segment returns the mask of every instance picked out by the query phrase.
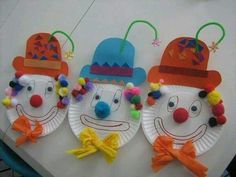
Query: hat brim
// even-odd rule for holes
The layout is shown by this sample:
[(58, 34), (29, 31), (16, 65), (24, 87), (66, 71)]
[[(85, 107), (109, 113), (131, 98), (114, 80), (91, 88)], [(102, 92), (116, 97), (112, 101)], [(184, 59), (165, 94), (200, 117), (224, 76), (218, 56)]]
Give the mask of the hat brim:
[(123, 85), (129, 82), (131, 82), (136, 86), (137, 86), (143, 83), (146, 79), (146, 73), (144, 69), (139, 67), (133, 69), (133, 73), (131, 77), (116, 76), (112, 75), (104, 75), (94, 74), (90, 73), (90, 65), (87, 65), (83, 67), (80, 73), (80, 76), (83, 77), (87, 77), (96, 82), (107, 83), (111, 83), (121, 85)]
[(202, 71), (207, 73), (206, 76), (196, 76), (192, 75), (176, 74), (165, 72), (161, 72), (160, 70), (160, 66), (155, 66), (151, 68), (148, 74), (148, 82), (159, 82), (161, 78), (162, 79), (164, 80), (164, 84), (169, 85), (180, 85), (194, 87), (199, 88), (203, 88), (208, 84), (212, 84), (216, 87), (217, 86), (221, 83), (221, 77), (220, 73), (214, 70), (204, 71)]
[[(60, 68), (58, 69), (54, 69), (46, 67), (33, 67), (25, 66), (24, 64), (24, 60), (25, 58), (21, 56), (17, 56), (13, 61), (13, 63), (12, 64), (16, 71), (22, 71), (23, 73), (30, 74), (46, 75), (48, 76), (55, 77), (59, 75), (59, 74), (63, 74), (67, 76), (68, 74), (68, 67), (67, 63), (62, 61), (57, 61), (60, 62)], [(32, 60), (34, 60), (33, 58)], [(57, 62), (56, 60), (55, 62)]]

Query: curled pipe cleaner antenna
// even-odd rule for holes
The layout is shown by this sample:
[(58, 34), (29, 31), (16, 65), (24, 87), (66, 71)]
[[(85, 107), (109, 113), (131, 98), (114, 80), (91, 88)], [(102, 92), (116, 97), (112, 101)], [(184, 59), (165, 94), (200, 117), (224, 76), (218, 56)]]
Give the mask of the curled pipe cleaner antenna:
[(218, 50), (218, 46), (220, 42), (224, 39), (225, 35), (225, 31), (224, 27), (220, 24), (216, 22), (210, 22), (208, 23), (207, 23), (200, 27), (197, 32), (195, 38), (196, 48), (196, 52), (200, 51), (199, 50), (199, 44), (198, 42), (199, 38), (198, 38), (201, 31), (203, 29), (208, 26), (213, 25), (218, 26), (222, 31), (222, 35), (220, 39), (215, 43), (216, 42), (212, 42), (212, 46), (209, 46), (210, 50), (214, 52), (216, 51), (217, 48)]
[(73, 41), (68, 34), (62, 31), (58, 30), (56, 31), (54, 31), (49, 38), (48, 42), (49, 41), (50, 42), (51, 41), (53, 36), (58, 33), (62, 34), (68, 38), (72, 46), (72, 47), (71, 51), (66, 52), (65, 54), (65, 58), (69, 59), (72, 58), (73, 58), (74, 54), (74, 42)]
[(154, 40), (152, 44), (155, 46), (158, 46), (160, 42), (158, 38), (158, 33), (155, 27), (149, 22), (145, 20), (136, 20), (132, 22), (129, 26), (126, 32), (122, 42), (121, 41), (120, 49), (120, 53), (122, 53), (125, 47), (125, 42), (131, 29), (134, 24), (139, 23), (143, 23), (147, 25), (154, 30), (155, 36)]

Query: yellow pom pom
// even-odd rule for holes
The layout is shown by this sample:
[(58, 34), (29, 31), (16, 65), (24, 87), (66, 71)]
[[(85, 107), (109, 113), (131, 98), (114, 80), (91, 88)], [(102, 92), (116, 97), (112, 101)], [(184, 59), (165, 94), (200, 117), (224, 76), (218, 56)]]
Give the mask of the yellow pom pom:
[(156, 91), (160, 89), (161, 85), (161, 83), (150, 83), (151, 92), (152, 91)]
[(12, 105), (11, 104), (11, 99), (9, 97), (5, 97), (2, 101), (2, 104), (7, 107), (8, 106)]
[(56, 93), (59, 94), (59, 90), (61, 87), (61, 86), (59, 81), (56, 81), (55, 85)]
[(69, 91), (69, 89), (65, 87), (63, 87), (58, 90), (58, 94), (63, 97), (67, 95), (68, 95)]
[(221, 96), (219, 92), (215, 90), (211, 92), (207, 95), (207, 97), (209, 104), (214, 105), (218, 104), (221, 100)]
[(84, 78), (82, 77), (81, 76), (78, 80), (78, 83), (83, 86), (87, 83), (86, 82)]

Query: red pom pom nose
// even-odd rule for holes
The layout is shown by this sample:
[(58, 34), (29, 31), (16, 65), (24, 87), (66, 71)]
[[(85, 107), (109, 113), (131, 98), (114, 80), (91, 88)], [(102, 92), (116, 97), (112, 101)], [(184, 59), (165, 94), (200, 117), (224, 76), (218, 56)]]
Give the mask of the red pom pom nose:
[(43, 101), (40, 95), (32, 95), (30, 99), (30, 105), (33, 107), (37, 108), (41, 106)]
[(173, 114), (173, 118), (175, 121), (175, 122), (179, 123), (183, 123), (184, 122), (188, 119), (189, 115), (187, 110), (183, 108), (179, 108), (175, 110)]

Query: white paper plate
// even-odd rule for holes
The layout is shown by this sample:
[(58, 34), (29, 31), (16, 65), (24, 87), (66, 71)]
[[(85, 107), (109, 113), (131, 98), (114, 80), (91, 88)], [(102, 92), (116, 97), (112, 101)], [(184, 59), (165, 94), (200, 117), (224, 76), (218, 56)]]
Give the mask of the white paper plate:
[[(57, 107), (57, 103), (59, 100), (57, 93), (56, 95), (55, 86), (55, 82), (54, 78), (46, 76), (40, 75), (28, 75), (30, 79), (30, 80), (29, 84), (22, 89), (15, 98), (19, 101), (17, 106), (7, 110), (7, 115), (11, 123), (13, 123), (19, 116), (23, 114), (29, 119), (32, 126), (35, 124), (35, 120), (39, 121), (40, 125), (41, 123), (43, 127), (43, 132), (40, 136), (44, 136), (49, 134), (58, 128), (65, 118), (67, 113), (67, 108), (62, 109), (58, 109)], [(39, 95), (43, 98), (43, 103), (39, 108), (35, 108), (31, 106), (29, 102), (30, 98), (30, 97), (35, 94)], [(53, 91), (49, 93), (48, 91), (47, 93), (47, 88), (49, 85), (53, 87)], [(28, 92), (27, 88), (28, 86), (32, 86), (32, 90)]]
[[(212, 128), (208, 126), (208, 119), (213, 116), (211, 112), (210, 106), (205, 99), (198, 98), (198, 93), (200, 90), (196, 88), (187, 87), (183, 86), (168, 86), (170, 92), (158, 99), (155, 105), (151, 106), (145, 105), (143, 109), (142, 116), (142, 125), (144, 133), (149, 142), (152, 144), (159, 135), (167, 135), (173, 137), (175, 143), (174, 146), (179, 149), (187, 140), (193, 140), (197, 155), (200, 155), (209, 150), (217, 141), (220, 136), (222, 126), (217, 126)], [(186, 122), (179, 124), (175, 122), (172, 115), (174, 110), (181, 107), (184, 108), (188, 111), (190, 116)], [(199, 112), (194, 113), (189, 109), (193, 104), (197, 105)], [(173, 101), (175, 104), (174, 108), (167, 107), (169, 100)]]
[[(78, 102), (72, 97), (71, 103), (69, 107), (69, 111), (68, 115), (71, 128), (76, 137), (78, 137), (82, 130), (86, 127), (90, 127), (94, 129), (99, 136), (99, 137), (103, 138), (113, 131), (119, 133), (120, 138), (119, 143), (119, 147), (123, 146), (131, 140), (137, 132), (140, 125), (141, 120), (133, 120), (130, 116), (130, 104), (125, 99), (123, 95), (123, 88), (124, 87), (110, 84), (94, 84), (95, 88), (91, 91), (86, 94), (82, 102)], [(94, 107), (98, 101), (103, 101), (109, 104), (111, 108), (111, 114), (106, 118), (102, 120), (97, 118), (94, 112)], [(115, 97), (120, 101), (116, 105), (113, 101)], [(94, 96), (98, 94), (101, 98), (97, 101)]]

